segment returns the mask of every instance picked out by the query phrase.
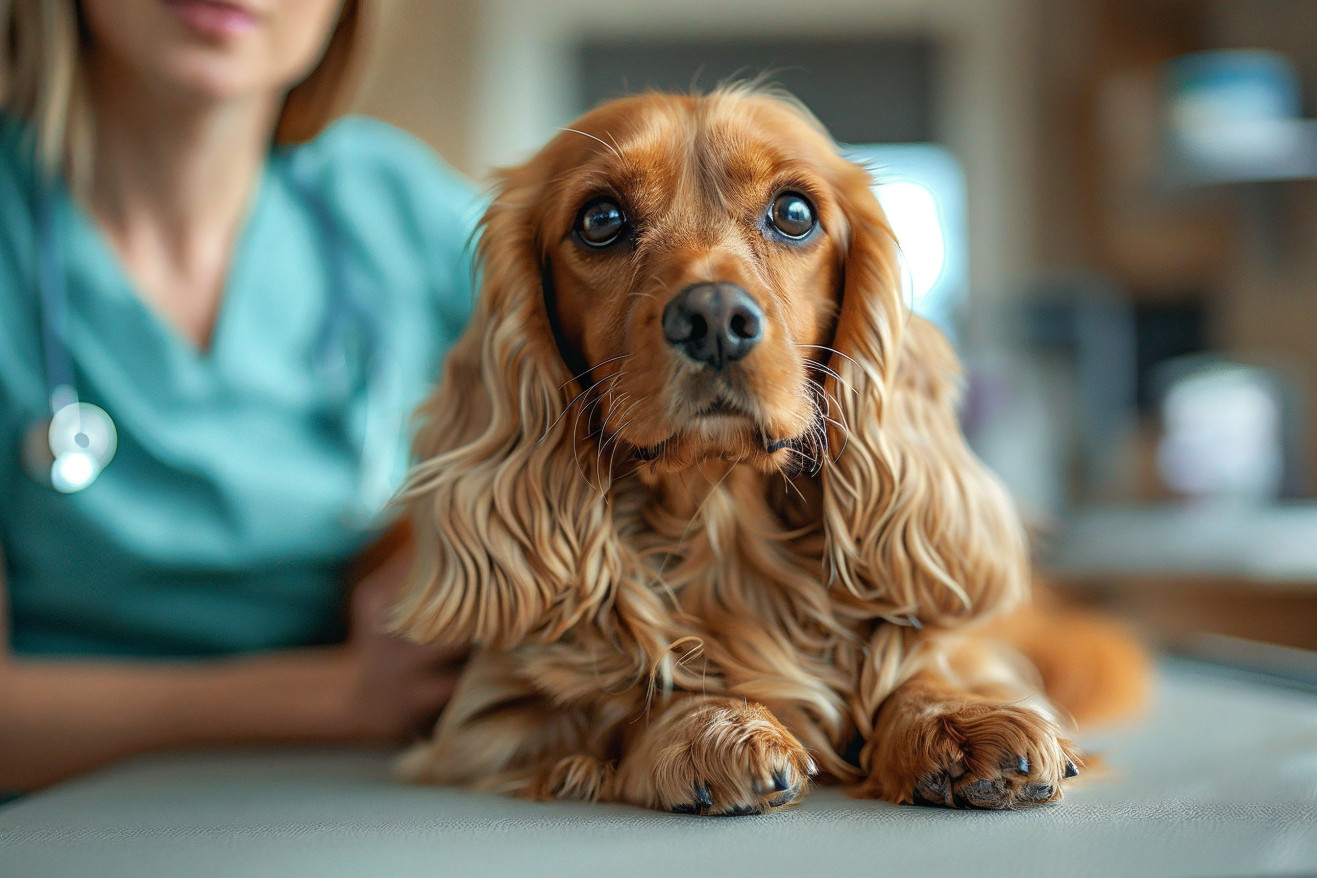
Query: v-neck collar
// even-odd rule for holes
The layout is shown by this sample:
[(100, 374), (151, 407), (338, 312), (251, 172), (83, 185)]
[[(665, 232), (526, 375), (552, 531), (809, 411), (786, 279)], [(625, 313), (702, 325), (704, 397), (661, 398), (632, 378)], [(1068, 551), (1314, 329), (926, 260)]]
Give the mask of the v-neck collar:
[(160, 344), (180, 358), (203, 367), (222, 363), (235, 330), (233, 324), (241, 321), (245, 310), (244, 291), (251, 286), (251, 251), (260, 237), (272, 188), (272, 164), (276, 159), (272, 156), (264, 164), (246, 210), (231, 253), (208, 345), (201, 347), (185, 336), (181, 329), (145, 296), (100, 224), (71, 194), (62, 183), (57, 189), (58, 209), (72, 235), (65, 235), (75, 243), (65, 251), (65, 272), (90, 271), (97, 273), (99, 282), (93, 285), (71, 284), (69, 288), (94, 289), (99, 293), (114, 299), (113, 304), (137, 313)]

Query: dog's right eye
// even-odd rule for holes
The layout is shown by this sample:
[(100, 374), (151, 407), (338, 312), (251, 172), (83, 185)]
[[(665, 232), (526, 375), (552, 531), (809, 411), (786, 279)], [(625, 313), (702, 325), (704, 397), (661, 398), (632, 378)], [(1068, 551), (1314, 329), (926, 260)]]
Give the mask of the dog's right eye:
[(626, 228), (626, 217), (621, 207), (613, 200), (606, 198), (601, 198), (588, 203), (577, 216), (574, 229), (581, 241), (590, 247), (601, 248), (611, 245), (621, 237)]

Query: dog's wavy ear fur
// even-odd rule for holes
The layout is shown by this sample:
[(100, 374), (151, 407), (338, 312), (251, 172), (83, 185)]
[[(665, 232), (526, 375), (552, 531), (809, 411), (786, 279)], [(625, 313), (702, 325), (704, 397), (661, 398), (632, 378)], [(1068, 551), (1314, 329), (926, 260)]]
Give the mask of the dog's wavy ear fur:
[(840, 408), (839, 424), (829, 425), (829, 443), (837, 459), (823, 467), (825, 567), (833, 582), (859, 609), (895, 620), (911, 617), (924, 625), (952, 624), (1008, 608), (1028, 594), (1029, 570), (1025, 538), (1020, 518), (1004, 489), (968, 448), (957, 421), (960, 369), (949, 343), (933, 325), (911, 313), (903, 300), (894, 239), (863, 168), (839, 161), (833, 182), (845, 219), (844, 278), (828, 390)]
[(414, 451), (418, 462), (401, 499), (412, 515), (418, 554), (393, 627), (419, 641), (509, 646), (526, 639), (552, 640), (601, 605), (617, 564), (615, 534), (604, 493), (581, 476), (575, 419), (564, 413), (577, 387), (557, 348), (543, 291), (542, 242), (537, 240), (539, 188), (548, 175), (532, 164), (502, 174), (497, 198), (483, 217), (479, 248), (483, 284), (471, 325), (448, 357), (440, 387), (421, 407)]

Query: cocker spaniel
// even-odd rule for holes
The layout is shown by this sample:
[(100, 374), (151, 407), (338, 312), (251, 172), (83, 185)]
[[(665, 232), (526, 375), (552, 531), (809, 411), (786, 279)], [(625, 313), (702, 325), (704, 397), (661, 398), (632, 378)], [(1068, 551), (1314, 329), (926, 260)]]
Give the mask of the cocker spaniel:
[[(440, 389), (421, 407), (416, 468), (404, 495), (418, 540), (418, 560), (396, 617), (398, 629), (426, 642), (473, 642), (479, 647), (433, 737), (399, 762), (404, 777), (550, 798), (615, 801), (678, 812), (733, 815), (771, 811), (799, 803), (820, 770), (865, 796), (954, 807), (1009, 808), (1057, 800), (1086, 762), (1065, 731), (1070, 714), (1125, 700), (1137, 659), (1134, 647), (1099, 623), (1036, 609), (992, 629), (979, 624), (1023, 604), (1031, 581), (1025, 534), (1007, 493), (967, 448), (956, 419), (958, 364), (944, 337), (902, 301), (895, 244), (864, 169), (844, 160), (823, 128), (790, 99), (734, 86), (705, 96), (643, 95), (606, 104), (565, 129), (526, 165), (502, 173), (478, 243), (484, 283), (473, 323), (449, 357)], [(1126, 682), (1106, 686), (1108, 666)]]

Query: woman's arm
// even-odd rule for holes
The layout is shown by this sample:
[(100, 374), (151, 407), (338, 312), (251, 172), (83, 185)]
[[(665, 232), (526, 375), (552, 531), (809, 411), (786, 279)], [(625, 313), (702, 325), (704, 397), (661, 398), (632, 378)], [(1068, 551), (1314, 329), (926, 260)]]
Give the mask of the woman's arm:
[(359, 585), (353, 599), (353, 633), (345, 646), (225, 659), (171, 663), (29, 659), (13, 656), (8, 648), (3, 560), (0, 556), (0, 634), (4, 635), (0, 658), (0, 789), (29, 790), (125, 756), (153, 750), (207, 745), (312, 742), (393, 742), (413, 734), (434, 718), (450, 694), (457, 672), (454, 653), (414, 647), (382, 632), (383, 612), (404, 562), (395, 559)]
[(350, 738), (347, 690), (351, 669), (347, 650), (330, 650), (207, 663), (167, 665), (6, 660), (0, 669), (0, 789), (32, 789), (127, 755), (150, 750), (220, 743), (337, 740)]

